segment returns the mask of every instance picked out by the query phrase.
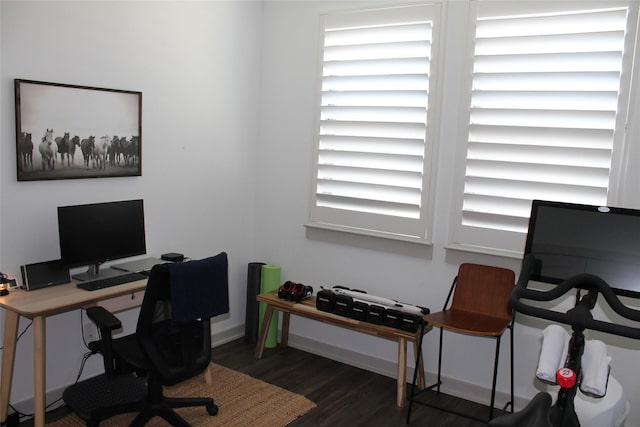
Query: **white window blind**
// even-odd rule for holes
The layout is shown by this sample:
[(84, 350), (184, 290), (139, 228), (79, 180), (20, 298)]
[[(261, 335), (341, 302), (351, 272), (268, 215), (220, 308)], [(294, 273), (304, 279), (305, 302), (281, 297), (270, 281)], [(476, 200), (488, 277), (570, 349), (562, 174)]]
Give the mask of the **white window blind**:
[(323, 36), (317, 141), (309, 225), (404, 239), (427, 240), (430, 221), (429, 208), (434, 126), (433, 109), (435, 81), (434, 77), (437, 30), (436, 18), (440, 9), (439, 4), (327, 14), (322, 17)]
[(612, 153), (623, 137), (625, 106), (620, 95), (630, 70), (632, 45), (627, 33), (636, 20), (628, 7), (600, 2), (600, 7), (580, 2), (544, 2), (526, 13), (504, 12), (505, 2), (501, 2), (502, 13), (497, 13), (491, 6), (493, 2), (478, 2), (468, 122), (468, 135), (464, 171), (464, 186), (458, 208), (461, 215), (452, 232), (454, 243), (519, 252), (523, 250), (532, 199), (539, 199), (599, 205), (607, 205), (612, 173)]

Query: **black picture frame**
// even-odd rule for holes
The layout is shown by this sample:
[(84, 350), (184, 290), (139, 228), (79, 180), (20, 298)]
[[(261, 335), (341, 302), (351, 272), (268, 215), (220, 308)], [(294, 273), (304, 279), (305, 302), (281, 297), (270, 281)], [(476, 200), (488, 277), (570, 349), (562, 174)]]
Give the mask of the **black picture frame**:
[(16, 152), (17, 156), (17, 181), (25, 181), (136, 176), (142, 176), (142, 92), (19, 79), (15, 79)]

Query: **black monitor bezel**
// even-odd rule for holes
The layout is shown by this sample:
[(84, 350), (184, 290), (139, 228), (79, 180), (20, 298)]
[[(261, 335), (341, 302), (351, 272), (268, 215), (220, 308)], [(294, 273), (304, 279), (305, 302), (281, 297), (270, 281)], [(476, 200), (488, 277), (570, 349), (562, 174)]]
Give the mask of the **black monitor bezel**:
[[(591, 212), (597, 212), (605, 214), (627, 215), (640, 217), (640, 210), (618, 207), (590, 205), (573, 203), (543, 200), (533, 200), (532, 202), (528, 228), (524, 252), (524, 256), (531, 254), (537, 221), (538, 211), (539, 207), (546, 207), (557, 208), (567, 210), (575, 210)], [(561, 278), (541, 275), (536, 268), (531, 276), (531, 280), (552, 284), (558, 284), (563, 282), (567, 278)], [(615, 285), (609, 284), (614, 292), (618, 295), (636, 298), (640, 298), (640, 283), (636, 292), (628, 289), (615, 287)]]
[[(63, 263), (70, 268), (86, 266), (94, 266), (98, 271), (98, 266), (106, 262), (146, 254), (146, 234), (144, 208), (144, 203), (143, 199), (133, 199), (127, 200), (95, 203), (60, 206), (57, 208), (58, 218), (58, 232), (60, 251), (60, 258)], [(61, 214), (64, 216), (73, 210), (85, 209), (88, 211), (100, 211), (101, 208), (108, 209), (112, 209), (119, 205), (129, 205), (139, 214), (137, 218), (137, 226), (140, 230), (142, 237), (136, 249), (119, 252), (113, 252), (106, 254), (101, 254), (97, 257), (89, 257), (78, 259), (77, 254), (73, 259), (69, 259), (69, 252), (63, 241), (63, 234), (69, 231), (63, 229), (64, 217), (61, 221)]]

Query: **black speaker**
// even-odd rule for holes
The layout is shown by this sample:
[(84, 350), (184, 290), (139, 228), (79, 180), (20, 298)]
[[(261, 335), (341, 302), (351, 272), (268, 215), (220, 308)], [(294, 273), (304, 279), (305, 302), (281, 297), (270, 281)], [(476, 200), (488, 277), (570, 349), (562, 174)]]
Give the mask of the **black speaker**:
[(21, 273), (24, 287), (29, 291), (67, 283), (71, 281), (70, 275), (68, 267), (62, 264), (61, 260), (52, 260), (50, 261), (42, 262), (31, 264), (21, 266)]

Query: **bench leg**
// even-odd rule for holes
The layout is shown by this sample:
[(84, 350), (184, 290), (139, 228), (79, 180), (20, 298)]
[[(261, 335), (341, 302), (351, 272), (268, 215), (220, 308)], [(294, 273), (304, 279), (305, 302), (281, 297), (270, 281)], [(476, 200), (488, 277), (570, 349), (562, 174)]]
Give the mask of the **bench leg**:
[(280, 345), (282, 348), (286, 348), (288, 345), (289, 326), (290, 320), (290, 313), (288, 312), (284, 312), (283, 310), (282, 315), (282, 327)]
[(405, 338), (399, 338), (398, 343), (398, 361), (397, 384), (397, 406), (401, 408), (404, 407), (405, 402), (406, 398), (406, 361), (407, 343)]
[(273, 306), (269, 304), (266, 304), (263, 321), (261, 327), (260, 335), (259, 335), (254, 357), (258, 359), (262, 357), (266, 340), (266, 338), (273, 313)]

